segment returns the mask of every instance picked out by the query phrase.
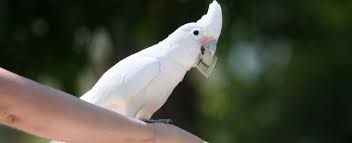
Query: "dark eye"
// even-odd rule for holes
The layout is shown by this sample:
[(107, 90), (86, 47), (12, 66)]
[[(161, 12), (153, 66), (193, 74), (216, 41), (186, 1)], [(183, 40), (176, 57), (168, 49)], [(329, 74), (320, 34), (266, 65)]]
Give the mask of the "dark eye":
[(193, 34), (197, 36), (198, 34), (199, 36), (199, 31), (198, 30), (194, 30), (193, 33)]
[(203, 34), (202, 35), (202, 30), (198, 28), (194, 28), (196, 29), (193, 29), (189, 31), (191, 33), (189, 33), (193, 39), (197, 41), (201, 38)]

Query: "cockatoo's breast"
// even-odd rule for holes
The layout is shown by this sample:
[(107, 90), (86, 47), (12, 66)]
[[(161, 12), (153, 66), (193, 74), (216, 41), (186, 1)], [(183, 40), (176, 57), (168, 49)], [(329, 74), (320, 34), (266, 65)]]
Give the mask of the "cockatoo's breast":
[(150, 83), (147, 87), (140, 92), (137, 96), (142, 97), (143, 95), (144, 102), (143, 100), (143, 105), (141, 106), (140, 111), (136, 114), (136, 118), (139, 119), (148, 119), (166, 102), (168, 98), (171, 94), (174, 89), (184, 77), (187, 71), (183, 68), (174, 63), (173, 62), (162, 58), (167, 58), (165, 57), (159, 57), (160, 65), (160, 72)]

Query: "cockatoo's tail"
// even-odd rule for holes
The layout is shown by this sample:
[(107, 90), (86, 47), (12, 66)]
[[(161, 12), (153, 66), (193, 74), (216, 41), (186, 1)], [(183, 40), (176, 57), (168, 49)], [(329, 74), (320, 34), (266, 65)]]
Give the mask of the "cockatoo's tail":
[(217, 46), (217, 42), (221, 32), (222, 24), (222, 13), (221, 6), (214, 0), (209, 6), (208, 11), (206, 15), (202, 16), (202, 18), (195, 23), (199, 24), (204, 30), (204, 34), (207, 35), (203, 40), (202, 38), (202, 51), (203, 51), (197, 63), (196, 64), (197, 69), (205, 76), (208, 77), (214, 68), (217, 60), (217, 58), (215, 55), (216, 50)]

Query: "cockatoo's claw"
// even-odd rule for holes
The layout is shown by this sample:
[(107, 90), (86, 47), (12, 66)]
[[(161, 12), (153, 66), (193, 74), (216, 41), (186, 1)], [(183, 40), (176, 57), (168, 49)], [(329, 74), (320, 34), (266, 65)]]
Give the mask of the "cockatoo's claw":
[(174, 122), (170, 119), (143, 119), (141, 120), (147, 123), (162, 123), (167, 124), (171, 124)]

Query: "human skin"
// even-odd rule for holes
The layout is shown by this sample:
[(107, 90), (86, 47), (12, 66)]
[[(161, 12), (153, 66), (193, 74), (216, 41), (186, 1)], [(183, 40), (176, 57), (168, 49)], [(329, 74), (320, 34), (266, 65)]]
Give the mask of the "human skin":
[(204, 143), (201, 139), (173, 125), (159, 123), (149, 124), (105, 109), (86, 102), (66, 93), (35, 82), (15, 74), (4, 69), (0, 68), (0, 124), (6, 125), (43, 138), (63, 141), (73, 143), (137, 143)]

